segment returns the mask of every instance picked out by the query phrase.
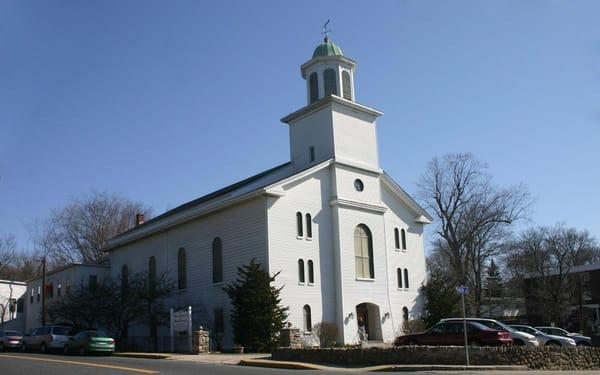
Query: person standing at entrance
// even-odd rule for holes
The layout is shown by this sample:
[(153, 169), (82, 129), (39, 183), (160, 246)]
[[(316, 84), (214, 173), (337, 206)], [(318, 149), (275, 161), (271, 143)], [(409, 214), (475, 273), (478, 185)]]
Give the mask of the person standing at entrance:
[(367, 341), (368, 334), (367, 333), (365, 323), (362, 317), (358, 317), (358, 333), (359, 339), (362, 343), (362, 341)]

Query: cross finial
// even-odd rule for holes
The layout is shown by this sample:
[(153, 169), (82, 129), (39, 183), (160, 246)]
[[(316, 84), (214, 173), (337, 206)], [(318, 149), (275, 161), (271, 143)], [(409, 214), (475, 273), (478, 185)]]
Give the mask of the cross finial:
[(331, 30), (327, 28), (327, 27), (330, 22), (329, 18), (323, 25), (322, 28), (321, 34), (325, 36), (324, 39), (325, 42), (329, 41), (328, 40), (328, 33), (332, 31)]

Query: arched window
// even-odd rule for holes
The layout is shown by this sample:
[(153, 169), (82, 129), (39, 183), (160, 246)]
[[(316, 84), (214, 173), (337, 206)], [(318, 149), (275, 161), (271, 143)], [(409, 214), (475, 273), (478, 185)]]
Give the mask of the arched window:
[(409, 287), (409, 282), (408, 269), (404, 269), (404, 288), (408, 289)]
[(335, 70), (330, 68), (324, 71), (324, 86), (325, 96), (328, 96), (332, 94), (334, 95), (338, 95), (337, 91), (336, 74)]
[(298, 278), (300, 283), (304, 283), (305, 281), (305, 276), (304, 261), (301, 259), (299, 259), (298, 262)]
[(302, 237), (303, 235), (303, 222), (302, 224), (303, 219), (301, 211), (296, 213), (297, 223), (297, 235), (298, 237)]
[(309, 81), (310, 91), (310, 103), (313, 103), (317, 101), (319, 96), (318, 91), (318, 79), (317, 74), (318, 73), (314, 72), (310, 75)]
[(122, 292), (125, 292), (127, 290), (128, 286), (128, 267), (125, 263), (122, 267), (121, 274), (121, 286)]
[(186, 251), (183, 247), (178, 250), (178, 289), (187, 289), (187, 256)]
[(303, 327), (305, 332), (312, 332), (312, 328), (311, 309), (309, 305), (304, 305), (303, 310), (303, 323), (304, 327)]
[(399, 232), (398, 228), (394, 228), (394, 235), (395, 249), (399, 250), (400, 248), (400, 239)]
[(314, 282), (314, 269), (313, 262), (312, 260), (308, 260), (308, 282), (309, 284), (313, 284)]
[(149, 269), (148, 274), (149, 290), (151, 294), (154, 294), (156, 290), (156, 281), (157, 275), (156, 264), (156, 260), (154, 256), (149, 257)]
[(213, 283), (219, 283), (223, 281), (223, 266), (222, 245), (221, 238), (217, 237), (213, 240), (212, 247), (212, 257), (213, 279)]
[(342, 74), (342, 80), (343, 98), (347, 99), (348, 100), (352, 100), (351, 85), (350, 75), (347, 71), (343, 71)]
[(402, 249), (405, 250), (407, 249), (406, 242), (406, 233), (405, 229), (402, 229), (401, 231)]
[(409, 319), (409, 312), (406, 306), (402, 308), (402, 315), (403, 321), (408, 321)]
[(399, 289), (403, 288), (403, 281), (402, 270), (403, 269), (399, 268), (397, 270), (397, 281), (398, 287)]
[(306, 220), (306, 237), (308, 238), (312, 238), (312, 218), (310, 214), (306, 214), (305, 216)]
[(374, 278), (373, 251), (371, 231), (365, 225), (361, 224), (355, 228), (354, 234), (355, 254), (355, 258), (356, 276), (359, 278)]

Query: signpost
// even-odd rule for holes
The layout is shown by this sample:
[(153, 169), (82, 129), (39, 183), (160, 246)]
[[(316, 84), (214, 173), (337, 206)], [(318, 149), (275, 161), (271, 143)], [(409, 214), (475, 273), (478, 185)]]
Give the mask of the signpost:
[(466, 366), (468, 367), (470, 366), (469, 361), (468, 341), (467, 334), (466, 316), (465, 309), (465, 295), (469, 293), (469, 288), (463, 285), (461, 285), (456, 288), (457, 292), (461, 295), (462, 304), (463, 320), (463, 325), (464, 339), (466, 359)]
[(170, 310), (170, 324), (171, 346), (171, 352), (174, 352), (175, 350), (174, 338), (176, 333), (187, 331), (188, 335), (188, 349), (191, 353), (192, 349), (192, 309), (189, 305), (188, 308), (184, 310), (175, 311), (172, 307)]

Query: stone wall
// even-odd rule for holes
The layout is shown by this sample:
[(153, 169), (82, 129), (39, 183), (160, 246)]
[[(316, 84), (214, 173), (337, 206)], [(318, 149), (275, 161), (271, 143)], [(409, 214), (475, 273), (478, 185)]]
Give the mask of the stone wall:
[[(272, 354), (273, 360), (295, 361), (330, 364), (346, 366), (370, 366), (386, 364), (418, 364), (465, 365), (464, 347), (443, 347), (407, 346), (390, 348), (367, 348), (300, 349), (282, 348), (275, 349)], [(559, 370), (600, 370), (600, 348), (583, 347), (569, 348), (552, 347), (534, 348), (515, 346), (508, 347), (477, 347), (469, 348), (470, 360), (471, 365), (525, 365), (532, 369)]]
[(209, 331), (199, 330), (194, 332), (193, 331), (192, 342), (192, 353), (196, 354), (203, 353), (209, 353)]
[(302, 335), (299, 329), (295, 328), (285, 328), (280, 331), (279, 342), (279, 346), (287, 348), (294, 348), (294, 349), (303, 347), (302, 340)]

